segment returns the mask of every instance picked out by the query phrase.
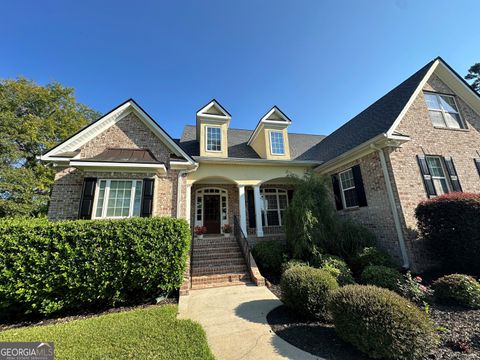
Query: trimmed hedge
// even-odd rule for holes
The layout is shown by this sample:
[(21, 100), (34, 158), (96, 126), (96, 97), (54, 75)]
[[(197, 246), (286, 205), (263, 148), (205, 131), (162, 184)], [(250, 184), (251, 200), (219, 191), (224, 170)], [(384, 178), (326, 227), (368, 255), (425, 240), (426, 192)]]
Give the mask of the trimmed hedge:
[(450, 274), (452, 275), (447, 275), (436, 280), (432, 285), (435, 298), (438, 302), (451, 305), (459, 305), (467, 308), (476, 309), (480, 309), (480, 283), (470, 276), (459, 274)]
[(389, 255), (381, 251), (375, 247), (366, 247), (361, 250), (352, 260), (352, 267), (358, 274), (362, 272), (367, 266), (373, 266), (371, 265), (391, 267), (393, 264), (393, 262)]
[(293, 267), (302, 266), (308, 266), (310, 265), (306, 262), (302, 260), (296, 259), (292, 259), (282, 264), (282, 273), (283, 273)]
[(436, 345), (437, 339), (432, 325), (424, 314), (414, 304), (391, 291), (373, 286), (349, 285), (332, 292), (328, 304), (328, 308), (332, 316), (336, 331), (340, 338), (350, 343), (362, 352), (373, 358), (398, 359), (409, 359), (414, 360), (426, 358)]
[(282, 293), (282, 299), (285, 305), (305, 316), (313, 318), (324, 319), (328, 319), (328, 314), (326, 310), (327, 301), (331, 290), (338, 288), (338, 284), (334, 277), (327, 271), (306, 266), (294, 266), (286, 271), (282, 276), (280, 284)]
[(185, 269), (190, 237), (189, 226), (185, 221), (171, 218), (134, 218), (121, 220), (68, 221), (50, 222), (45, 219), (14, 219), (0, 221), (0, 308), (0, 320), (14, 320), (30, 316), (44, 316), (56, 313), (82, 311), (141, 302), (151, 299), (157, 295), (180, 287)]
[(321, 264), (321, 268), (329, 272), (337, 281), (339, 285), (343, 286), (349, 284), (354, 284), (355, 282), (351, 271), (346, 262), (342, 259), (336, 256), (330, 255), (324, 255)]
[(259, 242), (254, 246), (252, 254), (254, 256), (255, 260), (261, 269), (269, 272), (278, 274), (281, 273), (282, 268), (282, 264), (286, 253), (286, 247), (284, 243), (274, 240), (270, 240), (268, 241), (263, 241)]
[(361, 280), (363, 284), (373, 285), (395, 291), (399, 291), (399, 284), (403, 282), (404, 279), (401, 273), (395, 269), (384, 266), (378, 266), (372, 265), (365, 268), (361, 275)]
[(415, 213), (418, 222), (417, 226), (421, 236), (425, 241), (431, 253), (441, 262), (442, 270), (447, 273), (457, 272), (480, 275), (480, 221), (480, 194), (460, 193), (451, 193), (424, 201), (417, 206)]

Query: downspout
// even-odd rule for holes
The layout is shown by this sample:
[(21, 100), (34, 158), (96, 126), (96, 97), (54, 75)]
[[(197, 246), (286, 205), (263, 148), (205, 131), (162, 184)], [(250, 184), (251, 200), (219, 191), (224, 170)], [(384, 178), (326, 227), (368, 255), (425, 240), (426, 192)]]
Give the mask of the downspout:
[[(177, 178), (177, 210), (176, 214), (177, 218), (181, 217), (180, 209), (181, 201), (181, 181), (182, 176), (195, 171), (198, 169), (198, 164), (195, 164), (194, 168), (186, 170), (183, 170), (179, 171)], [(190, 206), (190, 204), (185, 204), (185, 206)], [(187, 221), (191, 221), (188, 218)]]
[(395, 200), (394, 194), (387, 166), (385, 155), (382, 149), (371, 143), (371, 147), (376, 150), (377, 150), (379, 155), (382, 169), (386, 185), (387, 192), (391, 209), (393, 215), (394, 221), (403, 261), (403, 268), (406, 269), (410, 268), (410, 263), (407, 252), (406, 247), (404, 235), (402, 229), (400, 218), (396, 205)]

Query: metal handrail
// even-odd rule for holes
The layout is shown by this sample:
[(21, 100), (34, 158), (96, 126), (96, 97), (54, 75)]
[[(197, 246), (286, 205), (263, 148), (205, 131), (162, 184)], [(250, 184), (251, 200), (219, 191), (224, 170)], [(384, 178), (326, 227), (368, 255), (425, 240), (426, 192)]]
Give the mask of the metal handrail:
[(241, 249), (248, 267), (250, 270), (251, 266), (251, 248), (241, 227), (237, 217), (238, 216), (234, 215), (234, 235)]

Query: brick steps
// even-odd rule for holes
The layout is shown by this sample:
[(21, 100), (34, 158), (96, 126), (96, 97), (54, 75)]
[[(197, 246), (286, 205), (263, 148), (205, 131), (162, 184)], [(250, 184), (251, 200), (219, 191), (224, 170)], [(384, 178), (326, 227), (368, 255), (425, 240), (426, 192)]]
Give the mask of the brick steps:
[(250, 283), (250, 278), (247, 274), (243, 273), (224, 273), (226, 274), (221, 274), (206, 276), (196, 276), (192, 277), (192, 289), (198, 289), (216, 287), (237, 285), (241, 285), (245, 284)]
[(241, 250), (235, 238), (219, 236), (220, 237), (211, 237), (200, 239), (194, 238), (191, 266), (191, 283), (192, 289), (206, 288), (237, 285), (241, 285), (250, 282), (250, 276)]

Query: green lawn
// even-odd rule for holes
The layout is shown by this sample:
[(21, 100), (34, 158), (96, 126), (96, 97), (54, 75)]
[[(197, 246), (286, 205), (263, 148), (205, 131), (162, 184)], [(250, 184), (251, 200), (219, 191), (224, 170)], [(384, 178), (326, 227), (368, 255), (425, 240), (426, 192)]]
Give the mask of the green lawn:
[(177, 307), (173, 305), (164, 305), (104, 315), (86, 319), (50, 325), (18, 328), (0, 332), (0, 341), (53, 341), (55, 346), (55, 359), (213, 359), (207, 343), (205, 333), (199, 324), (189, 320), (176, 320)]

